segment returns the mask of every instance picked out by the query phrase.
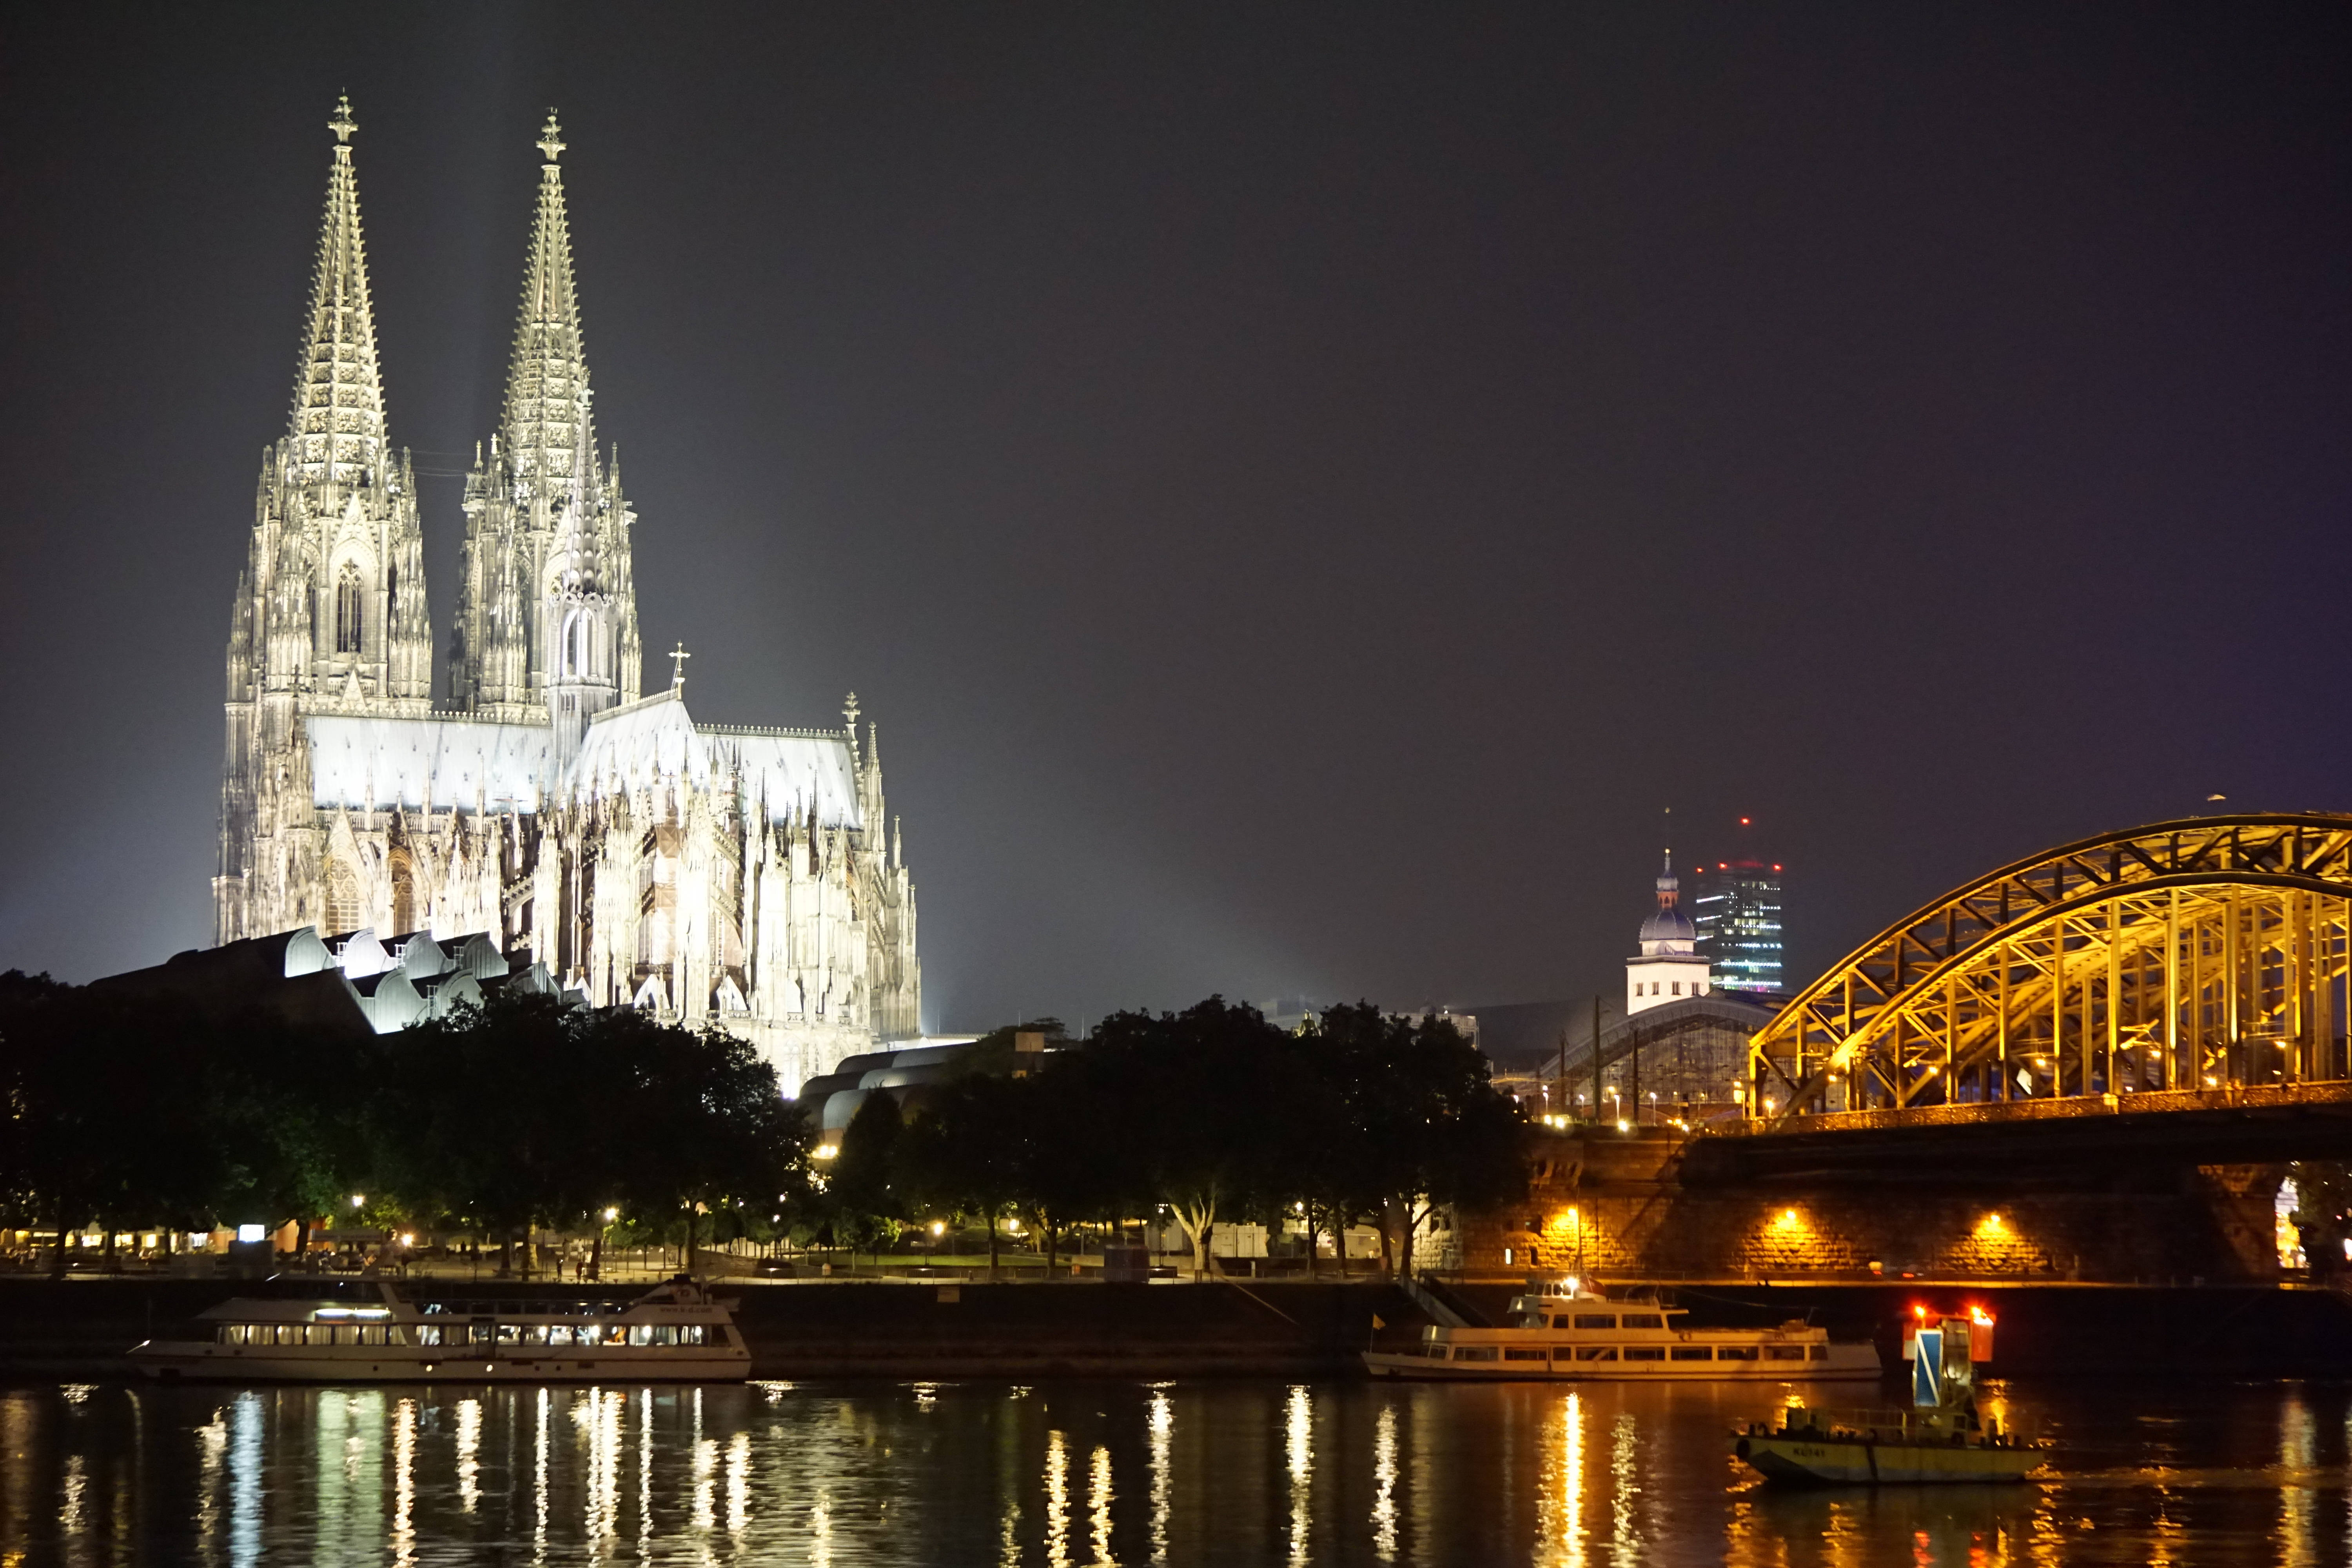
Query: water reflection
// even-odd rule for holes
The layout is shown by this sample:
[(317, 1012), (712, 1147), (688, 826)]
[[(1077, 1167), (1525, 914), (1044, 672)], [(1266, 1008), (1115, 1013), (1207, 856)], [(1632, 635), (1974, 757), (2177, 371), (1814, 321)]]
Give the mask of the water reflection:
[(1112, 1475), (1110, 1455), (1107, 1447), (1097, 1447), (1093, 1455), (1089, 1477), (1089, 1510), (1092, 1528), (1091, 1536), (1095, 1563), (1109, 1564), (1114, 1562), (1110, 1549), (1111, 1527)]
[(0, 1393), (0, 1563), (1307, 1563), (1625, 1564), (1706, 1560), (1758, 1568), (1874, 1568), (1882, 1563), (2059, 1564), (2098, 1560), (2173, 1565), (2337, 1563), (2352, 1557), (2347, 1463), (2352, 1391), (2323, 1385), (2134, 1392), (2141, 1408), (2096, 1385), (2006, 1394), (2004, 1407), (2044, 1426), (2063, 1445), (2061, 1472), (2044, 1483), (2008, 1488), (1780, 1493), (1757, 1488), (1728, 1458), (1725, 1429), (1772, 1403), (1736, 1390), (1264, 1384), (1171, 1384), (866, 1386), (322, 1390), (37, 1389)]
[(1066, 1444), (1062, 1431), (1048, 1432), (1045, 1479), (1046, 1516), (1046, 1558), (1052, 1568), (1067, 1568), (1068, 1500)]
[(1151, 1514), (1150, 1532), (1152, 1563), (1168, 1562), (1173, 1407), (1164, 1384), (1157, 1385), (1151, 1394), (1149, 1415)]
[(1312, 1413), (1308, 1391), (1304, 1385), (1294, 1385), (1289, 1391), (1286, 1408), (1286, 1449), (1291, 1497), (1290, 1558), (1295, 1563), (1307, 1561), (1310, 1508)]

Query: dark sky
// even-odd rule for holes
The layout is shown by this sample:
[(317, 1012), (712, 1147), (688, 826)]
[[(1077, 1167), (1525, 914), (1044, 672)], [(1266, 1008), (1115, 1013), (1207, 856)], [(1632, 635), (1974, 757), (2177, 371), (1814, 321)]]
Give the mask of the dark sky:
[[(2217, 790), (2241, 806), (2350, 809), (2352, 68), (2343, 9), (1861, 6), (891, 7), (13, 9), (0, 39), (0, 666), (11, 673), (0, 831), (0, 963), (85, 979), (209, 940), (226, 635), (262, 447), (282, 433), (340, 89), (350, 91), (393, 437), (447, 475), (497, 416), (545, 109), (559, 108), (600, 433), (624, 449), (646, 647), (688, 643), (694, 713), (738, 722), (832, 723), (853, 686), (874, 718), (920, 893), (928, 1022), (950, 1028), (1224, 994), (1475, 1004), (1617, 990), (1670, 805), (1684, 860), (1721, 852), (1740, 813), (1787, 871), (1793, 978), (1969, 875), (2070, 837), (2198, 809)], [(458, 480), (425, 489), (436, 636), (452, 609)]]

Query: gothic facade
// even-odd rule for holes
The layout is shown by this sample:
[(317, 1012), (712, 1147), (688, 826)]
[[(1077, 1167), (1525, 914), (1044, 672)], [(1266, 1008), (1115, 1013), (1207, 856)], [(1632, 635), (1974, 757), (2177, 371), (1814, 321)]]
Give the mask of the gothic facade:
[(463, 493), (466, 529), (444, 699), (436, 702), (420, 517), (411, 461), (387, 437), (346, 104), (338, 110), (324, 220), (288, 435), (264, 451), (254, 525), (231, 620), (215, 938), (222, 942), (290, 930), (490, 937), (509, 954), (526, 952), (593, 1005), (643, 1005), (680, 1022), (713, 1022), (752, 1041), (791, 1090), (848, 1055), (920, 1032), (915, 897), (895, 822), (887, 822), (877, 731), (849, 699), (841, 728), (777, 729), (703, 724), (688, 715), (682, 675), (646, 697), (631, 568), (635, 516), (622, 488), (617, 451), (599, 451), (572, 274), (557, 126), (550, 116), (502, 419), (480, 448)]

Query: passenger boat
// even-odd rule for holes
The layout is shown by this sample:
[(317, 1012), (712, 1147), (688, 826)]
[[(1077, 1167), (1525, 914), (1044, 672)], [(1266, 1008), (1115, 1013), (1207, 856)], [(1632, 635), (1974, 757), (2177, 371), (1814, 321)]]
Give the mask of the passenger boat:
[(1664, 1305), (1650, 1291), (1612, 1299), (1571, 1279), (1556, 1293), (1528, 1293), (1513, 1298), (1507, 1327), (1430, 1326), (1417, 1346), (1364, 1352), (1364, 1363), (1374, 1377), (1430, 1380), (1531, 1380), (1657, 1382), (1874, 1379), (1881, 1375), (1881, 1359), (1874, 1345), (1832, 1342), (1825, 1330), (1793, 1320), (1771, 1329), (1695, 1329), (1685, 1326), (1686, 1310)]
[(749, 1375), (750, 1353), (728, 1308), (683, 1275), (633, 1300), (502, 1300), (436, 1297), (411, 1301), (391, 1284), (382, 1285), (380, 1303), (236, 1298), (199, 1314), (214, 1329), (209, 1340), (143, 1342), (128, 1352), (131, 1364), (156, 1380), (331, 1383), (414, 1382), (520, 1383), (591, 1379), (633, 1382), (741, 1382)]
[(1931, 1326), (1923, 1321), (1906, 1335), (1906, 1357), (1914, 1364), (1912, 1408), (1830, 1409), (1796, 1405), (1784, 1409), (1778, 1428), (1754, 1422), (1734, 1436), (1733, 1452), (1771, 1482), (1812, 1485), (1862, 1485), (2015, 1482), (2047, 1462), (2044, 1448), (1980, 1419), (1975, 1401), (1971, 1331), (1990, 1349), (1990, 1318), (1979, 1311), (1974, 1318), (1945, 1318)]

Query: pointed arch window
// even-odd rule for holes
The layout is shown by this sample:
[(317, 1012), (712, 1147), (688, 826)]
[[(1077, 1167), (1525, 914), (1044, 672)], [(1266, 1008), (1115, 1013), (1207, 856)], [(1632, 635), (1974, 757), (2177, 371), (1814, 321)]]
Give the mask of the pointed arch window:
[(357, 879), (350, 868), (338, 863), (330, 873), (327, 893), (326, 924), (329, 935), (344, 935), (356, 931), (361, 923), (360, 901)]
[(355, 566), (348, 562), (342, 569), (336, 594), (336, 619), (335, 651), (339, 654), (358, 654), (362, 648), (362, 614), (363, 601), (360, 577)]

